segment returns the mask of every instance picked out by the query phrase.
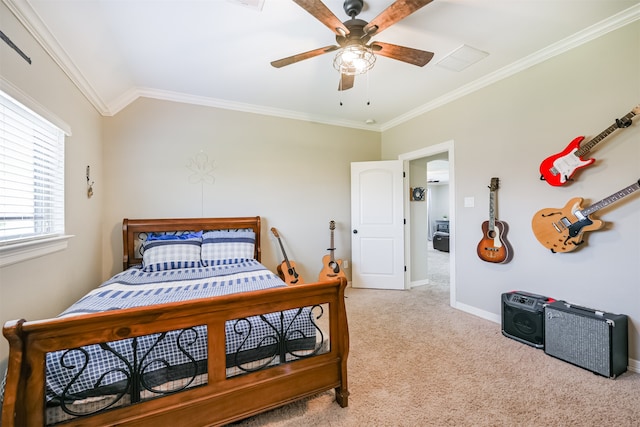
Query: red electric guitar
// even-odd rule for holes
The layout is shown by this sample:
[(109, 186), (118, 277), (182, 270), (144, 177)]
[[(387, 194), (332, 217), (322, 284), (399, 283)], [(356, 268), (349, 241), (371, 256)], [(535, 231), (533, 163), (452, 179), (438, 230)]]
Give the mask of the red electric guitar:
[(583, 158), (592, 148), (617, 129), (629, 127), (632, 123), (632, 119), (635, 115), (640, 114), (640, 105), (620, 119), (616, 119), (615, 123), (610, 126), (590, 141), (580, 146), (585, 136), (580, 136), (576, 138), (566, 147), (564, 151), (549, 157), (542, 162), (540, 166), (541, 179), (553, 186), (561, 186), (568, 182), (577, 170), (590, 165), (595, 162), (595, 159), (586, 159)]
[(593, 213), (635, 192), (640, 190), (640, 179), (637, 182), (584, 209), (580, 206), (584, 199), (578, 197), (571, 199), (562, 209), (546, 208), (537, 212), (532, 219), (532, 229), (535, 236), (542, 245), (553, 253), (573, 251), (584, 243), (583, 236), (584, 232), (600, 229), (605, 225), (603, 221), (588, 217)]
[(484, 221), (482, 225), (483, 237), (477, 247), (477, 255), (484, 261), (495, 263), (506, 263), (510, 261), (512, 256), (512, 251), (509, 243), (506, 239), (506, 235), (508, 227), (505, 222), (497, 220), (496, 215), (496, 199), (495, 195), (499, 185), (499, 178), (495, 177), (491, 179), (490, 194), (489, 221)]

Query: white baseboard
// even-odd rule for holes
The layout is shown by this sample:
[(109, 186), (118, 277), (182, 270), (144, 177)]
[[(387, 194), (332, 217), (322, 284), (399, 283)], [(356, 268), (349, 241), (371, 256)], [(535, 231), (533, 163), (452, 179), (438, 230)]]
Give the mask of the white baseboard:
[(468, 313), (487, 320), (491, 321), (495, 323), (501, 324), (501, 316), (487, 311), (481, 310), (475, 307), (471, 306), (458, 302), (456, 302), (455, 308)]
[[(462, 311), (476, 316), (493, 322), (501, 325), (501, 316), (493, 313), (489, 312), (461, 303), (457, 302), (454, 307)], [(640, 361), (633, 359), (629, 359), (627, 368), (629, 372), (640, 373)]]
[(419, 280), (410, 282), (409, 287), (412, 288), (420, 286), (427, 285), (430, 283), (428, 279), (422, 279), (424, 280)]

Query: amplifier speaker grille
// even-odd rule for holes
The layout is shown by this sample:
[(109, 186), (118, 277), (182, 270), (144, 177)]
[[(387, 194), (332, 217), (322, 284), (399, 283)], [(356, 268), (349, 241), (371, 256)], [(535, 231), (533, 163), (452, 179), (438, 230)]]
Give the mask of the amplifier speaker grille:
[(537, 348), (542, 348), (544, 344), (543, 313), (543, 305), (553, 300), (544, 296), (529, 293), (522, 291), (513, 291), (502, 294), (502, 334), (508, 337)]
[(626, 370), (628, 361), (627, 352), (627, 321), (626, 316), (598, 312), (580, 307), (573, 307), (564, 303), (558, 302), (545, 306), (544, 311), (545, 339), (544, 348), (546, 353), (550, 355), (607, 377), (614, 377)]

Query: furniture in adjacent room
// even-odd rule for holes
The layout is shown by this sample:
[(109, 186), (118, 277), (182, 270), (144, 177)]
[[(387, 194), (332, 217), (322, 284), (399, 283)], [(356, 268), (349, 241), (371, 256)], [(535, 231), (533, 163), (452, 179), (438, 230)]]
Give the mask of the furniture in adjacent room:
[(440, 231), (434, 233), (432, 241), (434, 249), (445, 252), (449, 252), (449, 233)]
[(449, 233), (449, 220), (436, 220), (435, 223), (435, 232), (442, 232)]
[(435, 226), (436, 230), (433, 235), (432, 240), (433, 248), (440, 251), (449, 252), (449, 220), (435, 220)]

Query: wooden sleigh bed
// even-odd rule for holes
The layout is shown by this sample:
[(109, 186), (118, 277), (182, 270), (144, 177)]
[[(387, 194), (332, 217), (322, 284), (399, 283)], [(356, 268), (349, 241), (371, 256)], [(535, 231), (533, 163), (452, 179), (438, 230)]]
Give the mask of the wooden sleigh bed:
[[(235, 218), (123, 220), (124, 271), (92, 292), (99, 299), (113, 301), (124, 295), (149, 293), (159, 295), (173, 291), (183, 296), (176, 301), (149, 305), (91, 311), (81, 305), (92, 298), (82, 299), (59, 317), (36, 321), (17, 320), (5, 323), (3, 333), (10, 345), (2, 408), (2, 426), (84, 425), (189, 426), (222, 425), (334, 388), (337, 403), (344, 408), (348, 405), (347, 364), (349, 341), (344, 299), (345, 279), (289, 287), (260, 263), (260, 217)], [(183, 241), (197, 240), (197, 231), (202, 231), (198, 255), (204, 258), (192, 264), (167, 262), (154, 264), (143, 253), (151, 254), (152, 235), (167, 247), (194, 248)], [(134, 282), (124, 287), (119, 277), (149, 276), (154, 274), (164, 280), (165, 284)], [(226, 290), (219, 296), (202, 297), (198, 292), (212, 287)], [(204, 261), (206, 242), (213, 242), (208, 262)], [(249, 291), (235, 291), (236, 284), (249, 285)], [(175, 284), (172, 275), (191, 280)], [(200, 274), (214, 272), (214, 278), (201, 279)], [(93, 385), (89, 388), (78, 388), (82, 380)], [(264, 280), (270, 284), (267, 288), (255, 290)], [(241, 255), (250, 247), (253, 255)], [(202, 344), (198, 354), (195, 350), (197, 342)], [(240, 240), (242, 249), (238, 252), (236, 245)]]

